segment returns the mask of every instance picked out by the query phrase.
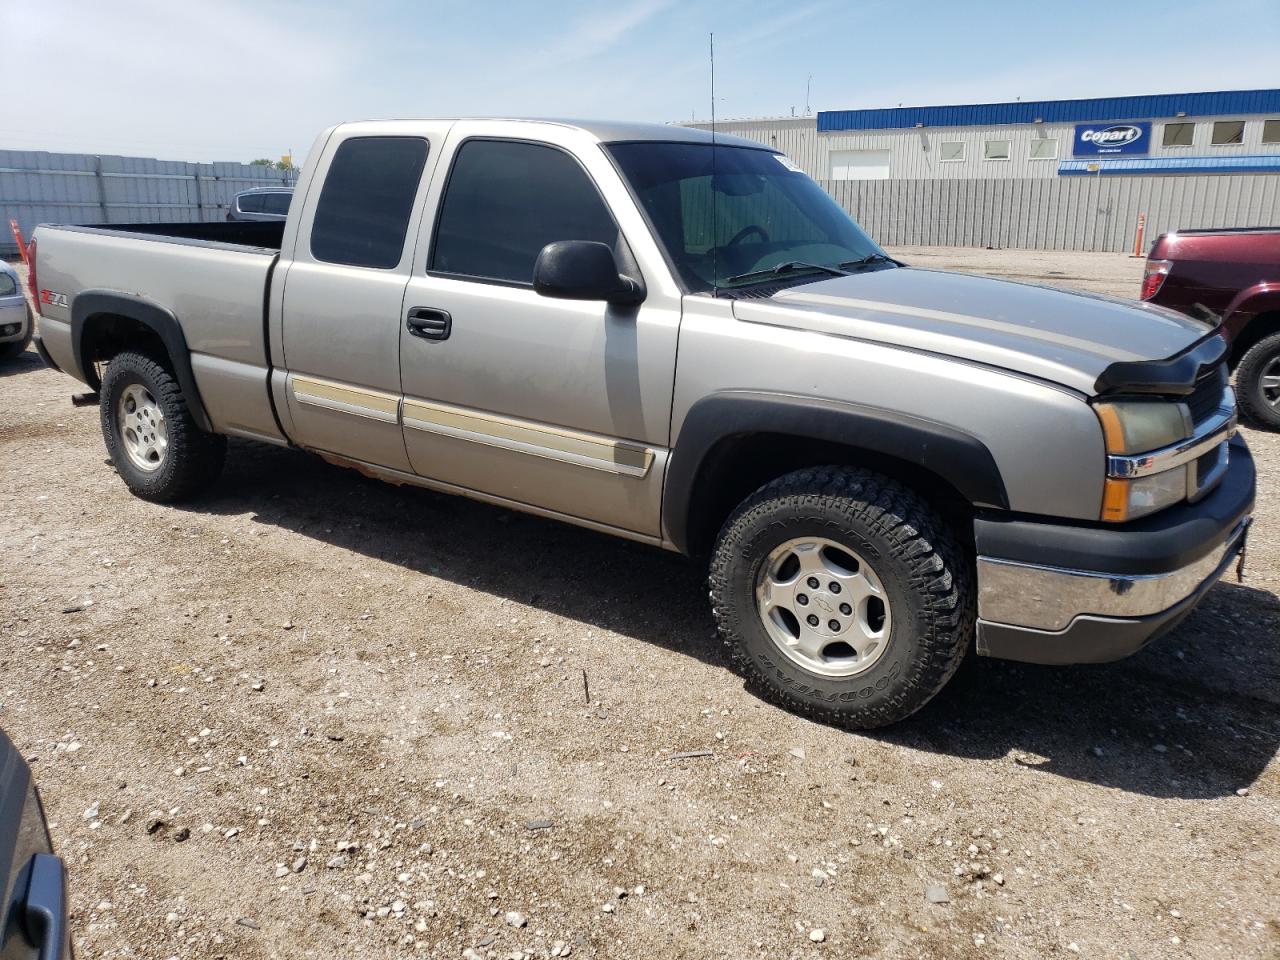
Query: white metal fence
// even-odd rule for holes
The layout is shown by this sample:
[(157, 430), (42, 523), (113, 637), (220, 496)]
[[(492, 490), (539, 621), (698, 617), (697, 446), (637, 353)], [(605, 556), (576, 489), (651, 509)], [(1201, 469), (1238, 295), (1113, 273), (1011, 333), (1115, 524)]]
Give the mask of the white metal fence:
[(7, 221), (15, 217), (26, 237), (41, 222), (79, 224), (210, 221), (224, 219), (230, 200), (240, 191), (256, 187), (290, 184), (294, 175), (270, 168), (233, 162), (198, 163), (134, 157), (0, 150), (0, 254), (9, 255), (17, 252)]
[(1061, 177), (1050, 179), (821, 181), (823, 185), (879, 243), (891, 245), (925, 245), (1133, 252), (1138, 215), (1146, 215), (1144, 249), (1161, 233), (1177, 229), (1247, 226), (1280, 226), (1280, 175), (1252, 175)]

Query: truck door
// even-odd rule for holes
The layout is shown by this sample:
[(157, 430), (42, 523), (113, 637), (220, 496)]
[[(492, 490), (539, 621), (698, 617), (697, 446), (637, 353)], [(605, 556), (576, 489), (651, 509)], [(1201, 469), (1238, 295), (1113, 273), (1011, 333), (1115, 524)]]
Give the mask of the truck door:
[[(437, 482), (651, 538), (660, 536), (660, 499), (667, 454), (680, 297), (630, 196), (598, 144), (583, 132), (544, 124), (528, 124), (529, 139), (512, 139), (513, 123), (491, 126), (477, 121), (455, 125), (428, 201), (436, 226), (427, 224), (404, 304), (401, 356), (405, 445), (414, 471)], [(561, 240), (599, 240), (635, 262), (647, 282), (648, 298), (638, 307), (545, 298), (532, 290), (532, 267), (544, 244)]]
[(401, 308), (430, 171), (449, 124), (385, 123), (342, 126), (330, 138), (314, 172), (286, 276), (275, 281), (284, 283), (281, 342), (287, 379), (285, 391), (295, 440), (299, 445), (406, 471), (410, 470), (398, 418), (401, 390), (399, 361)]

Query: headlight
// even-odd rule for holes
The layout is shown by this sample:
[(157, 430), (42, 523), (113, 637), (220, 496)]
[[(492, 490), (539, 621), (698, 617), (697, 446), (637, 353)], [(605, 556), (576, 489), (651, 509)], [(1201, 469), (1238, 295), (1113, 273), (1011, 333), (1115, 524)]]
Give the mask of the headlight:
[[(1107, 456), (1129, 456), (1157, 451), (1191, 437), (1195, 427), (1187, 404), (1164, 401), (1119, 401), (1094, 404), (1094, 408), (1102, 426)], [(1176, 467), (1166, 471), (1128, 479), (1108, 476), (1105, 482), (1101, 519), (1113, 522), (1123, 522), (1143, 516), (1180, 502), (1187, 496), (1187, 476), (1185, 467)]]
[(1094, 409), (1102, 425), (1108, 455), (1129, 455), (1148, 452), (1171, 445), (1192, 435), (1193, 423), (1189, 409), (1186, 404), (1163, 401), (1123, 401), (1094, 404)]
[(1164, 472), (1134, 479), (1121, 479), (1108, 477), (1105, 482), (1101, 519), (1114, 522), (1122, 522), (1135, 519), (1180, 502), (1187, 496), (1187, 475), (1185, 465)]

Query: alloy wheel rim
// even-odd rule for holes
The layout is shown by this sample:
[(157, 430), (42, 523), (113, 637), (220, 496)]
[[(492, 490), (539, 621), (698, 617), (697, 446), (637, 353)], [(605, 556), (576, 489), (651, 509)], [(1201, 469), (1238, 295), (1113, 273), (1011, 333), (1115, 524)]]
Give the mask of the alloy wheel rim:
[(117, 420), (119, 431), (127, 457), (134, 466), (145, 472), (154, 472), (164, 464), (168, 446), (167, 422), (162, 410), (152, 394), (142, 384), (129, 384), (121, 394), (117, 403)]
[(1263, 399), (1268, 405), (1275, 409), (1280, 410), (1280, 356), (1275, 356), (1264, 366), (1260, 378), (1260, 388)]
[(756, 581), (757, 610), (767, 634), (782, 654), (805, 670), (830, 678), (843, 678), (863, 673), (874, 665), (887, 649), (892, 629), (891, 607), (881, 579), (866, 560), (837, 541), (818, 537), (800, 537), (787, 540), (772, 551), (761, 566)]

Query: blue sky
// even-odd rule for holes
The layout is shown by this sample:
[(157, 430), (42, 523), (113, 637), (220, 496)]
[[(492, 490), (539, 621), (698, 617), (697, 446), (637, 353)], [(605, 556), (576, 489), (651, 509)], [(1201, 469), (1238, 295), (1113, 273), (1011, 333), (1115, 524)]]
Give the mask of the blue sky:
[(709, 117), (708, 33), (716, 33), (718, 114), (721, 118), (803, 113), (806, 81), (812, 74), (812, 110), (1280, 86), (1274, 43), (1280, 32), (1280, 2), (1273, 0), (1127, 2), (911, 2), (616, 0), (610, 3), (515, 3), (372, 0), (355, 3), (215, 0), (0, 0), (9, 97), (0, 117), (0, 148), (100, 152), (205, 160), (304, 155), (316, 133), (329, 123), (369, 117), (503, 114), (677, 121)]

